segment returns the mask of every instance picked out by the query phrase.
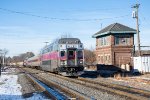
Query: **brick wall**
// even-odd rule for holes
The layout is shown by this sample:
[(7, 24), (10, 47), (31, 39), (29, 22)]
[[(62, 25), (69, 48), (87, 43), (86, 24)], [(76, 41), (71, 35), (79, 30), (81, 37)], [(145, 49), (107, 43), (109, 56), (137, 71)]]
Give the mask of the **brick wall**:
[(108, 40), (110, 43), (110, 45), (106, 46), (99, 46), (100, 40), (99, 42), (99, 38), (96, 38), (96, 50), (97, 62), (99, 64), (111, 65), (115, 65), (120, 66), (122, 64), (131, 63), (130, 57), (131, 59), (131, 54), (133, 47), (132, 49), (134, 42), (133, 34), (132, 36), (131, 34), (130, 41), (130, 45), (121, 46), (119, 45), (116, 46), (115, 43), (115, 37), (112, 35), (107, 36), (109, 37)]

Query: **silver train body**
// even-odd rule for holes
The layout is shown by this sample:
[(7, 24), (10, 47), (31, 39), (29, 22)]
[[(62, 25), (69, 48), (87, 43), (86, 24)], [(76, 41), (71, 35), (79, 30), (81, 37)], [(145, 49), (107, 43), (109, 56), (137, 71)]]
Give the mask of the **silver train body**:
[(47, 71), (53, 72), (61, 74), (65, 76), (77, 76), (82, 74), (83, 73), (84, 65), (84, 50), (83, 45), (79, 39), (75, 38), (61, 38), (50, 44), (44, 47), (41, 51), (39, 55), (32, 57), (24, 61), (24, 65), (30, 67), (32, 67)]

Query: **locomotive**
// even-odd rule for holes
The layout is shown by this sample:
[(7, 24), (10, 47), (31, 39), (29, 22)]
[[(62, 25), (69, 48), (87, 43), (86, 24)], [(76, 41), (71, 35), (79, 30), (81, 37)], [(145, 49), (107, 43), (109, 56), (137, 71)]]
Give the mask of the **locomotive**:
[(66, 76), (77, 76), (82, 74), (83, 73), (84, 65), (84, 49), (83, 45), (79, 39), (77, 38), (62, 38), (58, 39), (52, 43), (46, 46), (41, 50), (39, 55), (32, 57), (24, 61), (24, 65), (30, 67), (34, 67), (43, 70), (53, 72)]

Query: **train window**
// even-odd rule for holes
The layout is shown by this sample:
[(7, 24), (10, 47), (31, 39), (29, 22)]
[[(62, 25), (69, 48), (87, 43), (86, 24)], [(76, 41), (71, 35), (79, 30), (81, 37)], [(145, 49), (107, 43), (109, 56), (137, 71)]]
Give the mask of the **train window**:
[(48, 48), (48, 52), (50, 52), (51, 51), (49, 46)]
[(83, 57), (83, 52), (82, 51), (78, 51), (78, 56), (79, 58)]
[(46, 53), (49, 52), (48, 47), (46, 50)]
[(50, 48), (51, 51), (53, 51), (52, 45)]
[(43, 49), (42, 54), (44, 54), (44, 50)]
[(65, 51), (61, 51), (61, 57), (65, 56)]
[(74, 55), (74, 51), (69, 51), (68, 55), (70, 56), (68, 57), (73, 57)]
[(54, 45), (53, 48), (54, 51), (58, 50), (57, 49), (57, 45)]
[(82, 45), (79, 46), (82, 48)]
[(49, 61), (42, 61), (42, 65), (50, 65), (51, 64), (51, 60), (47, 60)]

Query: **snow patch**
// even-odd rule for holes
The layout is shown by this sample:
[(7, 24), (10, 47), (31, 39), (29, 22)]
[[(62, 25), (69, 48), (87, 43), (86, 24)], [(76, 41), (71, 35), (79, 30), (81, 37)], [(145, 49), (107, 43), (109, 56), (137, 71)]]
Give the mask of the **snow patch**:
[[(20, 84), (18, 84), (17, 79), (18, 81), (18, 77), (17, 75), (13, 75), (9, 74), (15, 72), (15, 68), (8, 68), (10, 69), (6, 69), (4, 73), (3, 71), (2, 74), (0, 77), (0, 100), (46, 100), (46, 99), (46, 98), (43, 94), (39, 93), (34, 93), (32, 97), (27, 98), (23, 98), (22, 94), (21, 89), (22, 88)], [(47, 99), (48, 100), (49, 100), (51, 99)]]
[(22, 98), (21, 94), (22, 96), (21, 89), (21, 85), (17, 83), (18, 77), (17, 75), (1, 75), (0, 78), (0, 83), (3, 83), (1, 84), (0, 85), (0, 99), (9, 100), (21, 99)]
[(17, 75), (2, 75), (0, 78), (0, 83), (4, 83), (5, 84), (0, 85), (0, 95), (5, 95), (3, 94), (10, 95), (22, 95), (21, 90), (21, 85), (17, 83), (18, 77)]

